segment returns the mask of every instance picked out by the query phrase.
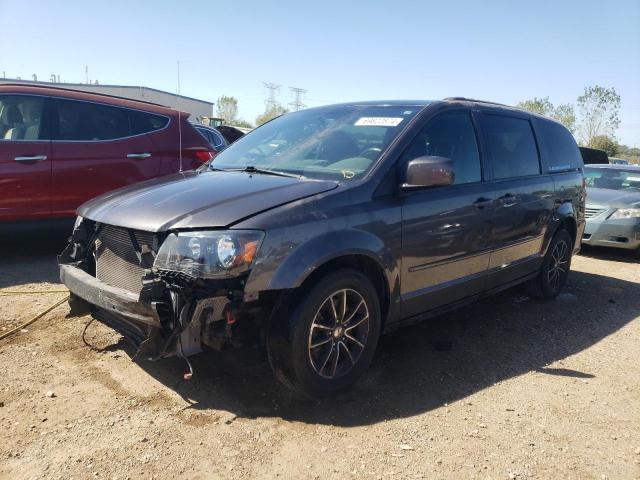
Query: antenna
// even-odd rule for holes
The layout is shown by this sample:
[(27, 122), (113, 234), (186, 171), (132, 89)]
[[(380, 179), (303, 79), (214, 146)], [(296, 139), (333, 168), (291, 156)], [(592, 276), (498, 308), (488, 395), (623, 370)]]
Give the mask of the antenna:
[(178, 111), (178, 124), (179, 146), (179, 173), (182, 173), (183, 169), (182, 152), (182, 145), (181, 114), (179, 106), (180, 98), (180, 62), (178, 59), (177, 64), (177, 87), (176, 108)]
[(293, 111), (298, 111), (307, 106), (302, 102), (302, 95), (308, 92), (308, 90), (296, 87), (289, 87), (290, 91), (295, 94), (295, 100), (289, 103)]

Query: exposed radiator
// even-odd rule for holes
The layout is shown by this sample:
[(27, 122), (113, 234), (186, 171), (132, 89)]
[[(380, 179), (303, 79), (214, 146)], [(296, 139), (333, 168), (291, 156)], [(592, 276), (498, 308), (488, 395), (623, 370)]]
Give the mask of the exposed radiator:
[[(144, 270), (139, 264), (135, 249), (131, 241), (128, 229), (108, 225), (103, 227), (96, 241), (96, 278), (112, 286), (122, 288), (135, 293), (140, 293), (142, 286), (142, 278), (144, 274)], [(133, 231), (139, 245), (145, 244), (152, 248), (154, 235), (152, 232)]]

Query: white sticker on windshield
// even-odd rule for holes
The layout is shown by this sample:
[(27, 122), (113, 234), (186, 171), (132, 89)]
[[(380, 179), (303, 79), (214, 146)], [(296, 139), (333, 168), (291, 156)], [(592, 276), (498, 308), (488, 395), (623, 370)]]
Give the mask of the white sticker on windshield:
[(361, 117), (355, 122), (354, 126), (374, 126), (391, 127), (395, 127), (399, 125), (403, 120), (403, 118), (393, 117)]

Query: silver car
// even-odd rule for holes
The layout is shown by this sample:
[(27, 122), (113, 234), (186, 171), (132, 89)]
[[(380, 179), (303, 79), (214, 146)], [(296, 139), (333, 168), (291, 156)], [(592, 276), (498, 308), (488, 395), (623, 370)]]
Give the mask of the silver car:
[(581, 243), (588, 245), (613, 247), (633, 250), (640, 249), (640, 166), (606, 164), (585, 166), (584, 171), (585, 180), (587, 185), (587, 196), (585, 212), (586, 226)]

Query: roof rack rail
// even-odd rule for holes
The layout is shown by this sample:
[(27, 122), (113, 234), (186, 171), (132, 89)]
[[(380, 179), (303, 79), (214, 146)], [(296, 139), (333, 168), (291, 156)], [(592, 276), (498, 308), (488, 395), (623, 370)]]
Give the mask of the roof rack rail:
[(490, 104), (504, 106), (508, 106), (508, 105), (496, 102), (481, 100), (472, 98), (462, 97), (447, 97), (442, 100), (447, 101), (466, 101), (473, 102)]
[[(34, 87), (54, 90), (62, 92), (69, 91), (75, 93), (94, 95), (102, 97), (110, 98), (129, 101), (171, 109), (172, 107), (153, 102), (126, 97), (87, 90), (84, 90), (44, 84), (46, 82), (37, 82), (39, 83), (31, 82), (9, 82), (5, 83), (0, 83), (0, 86), (19, 87)], [(98, 85), (101, 86), (110, 86), (108, 85)]]

